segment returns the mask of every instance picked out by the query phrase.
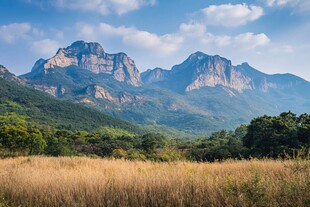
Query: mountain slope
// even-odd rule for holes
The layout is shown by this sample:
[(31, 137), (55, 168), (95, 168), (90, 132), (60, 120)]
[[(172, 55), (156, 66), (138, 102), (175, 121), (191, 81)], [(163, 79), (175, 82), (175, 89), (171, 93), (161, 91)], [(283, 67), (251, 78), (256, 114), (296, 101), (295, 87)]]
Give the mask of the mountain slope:
[(0, 78), (2, 78), (9, 81), (15, 81), (13, 82), (24, 84), (25, 82), (24, 80), (18, 77), (12, 73), (11, 72), (10, 73), (8, 69), (1, 65), (0, 66)]
[(7, 112), (15, 112), (29, 117), (31, 121), (50, 126), (53, 126), (60, 129), (79, 130), (94, 130), (106, 125), (118, 127), (134, 132), (139, 132), (139, 129), (135, 126), (127, 122), (116, 119), (100, 113), (97, 111), (86, 107), (68, 102), (58, 100), (42, 92), (19, 85), (14, 82), (0, 78), (0, 114), (3, 114)]

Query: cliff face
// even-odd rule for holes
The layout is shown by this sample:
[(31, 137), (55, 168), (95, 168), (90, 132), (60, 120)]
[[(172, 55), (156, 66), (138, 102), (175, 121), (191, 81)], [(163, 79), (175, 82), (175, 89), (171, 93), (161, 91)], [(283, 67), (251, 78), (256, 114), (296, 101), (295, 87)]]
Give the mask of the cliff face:
[(152, 70), (149, 70), (141, 74), (144, 83), (149, 84), (155, 84), (167, 88), (181, 92), (187, 92), (200, 89), (204, 87), (212, 87), (221, 86), (238, 91), (240, 93), (246, 90), (258, 90), (263, 92), (267, 92), (271, 89), (281, 89), (292, 88), (297, 85), (302, 84), (306, 81), (293, 75), (285, 74), (268, 75), (253, 68), (246, 63), (236, 66), (231, 65), (231, 61), (217, 55), (211, 56), (205, 54), (201, 52), (196, 52), (188, 57), (183, 63), (173, 66), (171, 70), (167, 70), (156, 68)]
[(210, 87), (214, 87), (218, 85), (224, 86), (238, 91), (240, 92), (247, 89), (254, 89), (251, 85), (251, 79), (235, 69), (232, 65), (230, 61), (226, 59), (219, 56), (209, 56), (199, 52), (191, 55), (185, 62), (178, 66), (172, 69), (177, 72), (184, 70), (188, 70), (192, 69), (191, 80), (190, 85), (186, 86), (185, 91), (190, 91), (199, 89), (206, 86)]
[(110, 54), (106, 53), (101, 45), (97, 43), (87, 43), (83, 41), (77, 41), (71, 45), (66, 48), (60, 48), (54, 57), (47, 60), (41, 59), (37, 61), (32, 69), (31, 73), (36, 74), (41, 72), (48, 73), (49, 69), (57, 67), (64, 68), (71, 66), (76, 66), (82, 69), (88, 70), (95, 74), (106, 74), (110, 76), (117, 81), (126, 83), (133, 86), (141, 86), (141, 81), (140, 74), (138, 70), (135, 65), (134, 61), (125, 54), (126, 53)]
[(115, 102), (115, 99), (108, 91), (103, 88), (99, 86), (94, 84), (95, 85), (91, 85), (86, 88), (86, 92), (88, 96), (89, 95), (97, 99), (105, 99), (113, 102), (114, 100)]

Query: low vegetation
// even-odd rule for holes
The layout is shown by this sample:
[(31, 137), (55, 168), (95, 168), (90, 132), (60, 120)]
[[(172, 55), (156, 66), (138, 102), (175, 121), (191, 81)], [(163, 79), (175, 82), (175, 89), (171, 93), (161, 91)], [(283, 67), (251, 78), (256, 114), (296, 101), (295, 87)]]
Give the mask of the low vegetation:
[(276, 159), (294, 155), (298, 151), (302, 151), (305, 155), (309, 154), (310, 138), (310, 115), (304, 113), (298, 117), (289, 111), (276, 116), (264, 116), (253, 119), (249, 125), (241, 125), (234, 131), (226, 131), (224, 130), (214, 133), (210, 136), (188, 141), (177, 139), (168, 139), (162, 135), (151, 133), (140, 135), (122, 128), (114, 127), (105, 125), (94, 131), (74, 131), (58, 129), (31, 121), (28, 117), (14, 113), (7, 113), (0, 116), (0, 157), (24, 156), (31, 155), (68, 156), (79, 156), (83, 155), (92, 156), (120, 158), (132, 160), (173, 161), (180, 160), (203, 161), (214, 161), (218, 160), (250, 158), (250, 157), (261, 158), (267, 157)]
[(295, 160), (277, 161), (273, 160), (227, 161), (221, 163), (169, 162), (132, 161), (77, 157), (62, 157), (58, 158), (48, 157), (20, 157), (0, 160), (0, 202), (4, 206), (112, 206), (179, 206), (234, 206), (238, 207), (247, 206), (280, 206), (305, 207), (310, 205), (310, 160)]

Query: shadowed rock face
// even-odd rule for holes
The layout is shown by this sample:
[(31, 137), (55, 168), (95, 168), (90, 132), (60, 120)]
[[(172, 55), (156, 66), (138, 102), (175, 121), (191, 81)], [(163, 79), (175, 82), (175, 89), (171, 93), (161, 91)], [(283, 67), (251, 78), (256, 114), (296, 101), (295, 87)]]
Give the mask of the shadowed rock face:
[(170, 73), (170, 71), (164, 69), (158, 68), (152, 69), (154, 70), (149, 69), (141, 74), (141, 76), (143, 83), (148, 84), (149, 84), (162, 81), (168, 78), (168, 76)]
[(137, 86), (141, 85), (141, 80), (139, 72), (135, 65), (134, 61), (130, 58), (124, 53), (112, 54), (105, 53), (103, 48), (100, 44), (96, 43), (87, 43), (83, 41), (77, 41), (68, 47), (59, 49), (55, 56), (47, 60), (41, 59), (37, 61), (32, 69), (31, 73), (36, 74), (41, 72), (48, 73), (49, 69), (57, 67), (65, 68), (71, 66), (76, 66), (80, 68), (88, 70), (95, 74), (99, 74), (100, 73), (109, 75), (116, 80), (120, 82), (124, 82), (128, 84), (133, 86)]

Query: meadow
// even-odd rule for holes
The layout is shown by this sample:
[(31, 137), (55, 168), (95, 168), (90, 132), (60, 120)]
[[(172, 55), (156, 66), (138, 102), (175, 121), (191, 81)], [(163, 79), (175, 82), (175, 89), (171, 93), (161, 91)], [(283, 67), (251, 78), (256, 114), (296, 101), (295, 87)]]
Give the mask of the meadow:
[(310, 160), (288, 160), (284, 161), (266, 160), (243, 160), (239, 161), (229, 160), (224, 162), (202, 163), (180, 161), (176, 162), (168, 162), (134, 161), (78, 157), (46, 157), (34, 156), (3, 159), (0, 160), (0, 206), (110, 206), (159, 206), (173, 206), (177, 207), (188, 206), (270, 206), (274, 207), (281, 206), (310, 206)]

